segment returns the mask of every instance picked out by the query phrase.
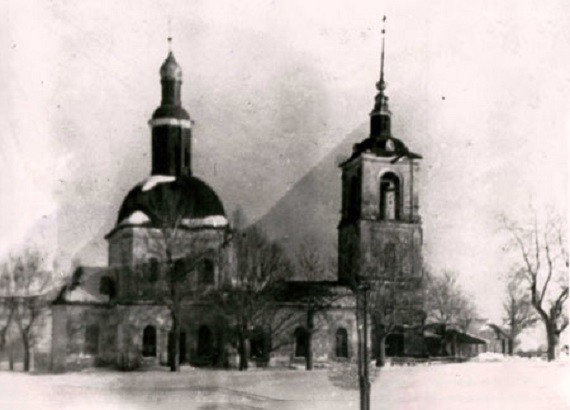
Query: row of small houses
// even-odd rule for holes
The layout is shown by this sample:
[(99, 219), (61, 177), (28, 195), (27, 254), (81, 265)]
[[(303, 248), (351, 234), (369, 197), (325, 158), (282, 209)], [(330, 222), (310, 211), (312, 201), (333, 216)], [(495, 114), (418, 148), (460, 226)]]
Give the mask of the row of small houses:
[[(501, 328), (493, 324), (486, 323), (479, 325), (475, 334), (462, 331), (456, 327), (440, 323), (431, 323), (423, 326), (407, 327), (398, 327), (386, 338), (386, 356), (392, 359), (393, 364), (417, 359), (430, 360), (437, 358), (445, 358), (453, 360), (466, 360), (481, 353), (489, 352), (507, 354), (512, 353), (511, 344), (507, 335)], [(415, 339), (415, 344), (411, 341)]]

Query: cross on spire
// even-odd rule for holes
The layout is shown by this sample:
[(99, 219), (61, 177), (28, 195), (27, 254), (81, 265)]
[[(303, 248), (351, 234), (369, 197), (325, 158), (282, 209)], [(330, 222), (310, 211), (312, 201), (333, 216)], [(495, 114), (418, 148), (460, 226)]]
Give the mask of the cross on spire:
[(172, 50), (172, 39), (173, 41), (172, 34), (172, 20), (169, 16), (167, 23), (167, 29), (168, 37), (167, 37), (169, 52), (173, 51)]

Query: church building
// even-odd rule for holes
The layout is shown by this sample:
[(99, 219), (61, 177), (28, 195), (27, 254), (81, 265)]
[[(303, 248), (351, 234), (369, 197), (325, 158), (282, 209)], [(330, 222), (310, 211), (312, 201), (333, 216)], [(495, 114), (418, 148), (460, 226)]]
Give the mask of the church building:
[[(197, 255), (199, 262), (192, 266), (193, 274), (178, 285), (182, 306), (179, 337), (179, 363), (203, 366), (229, 365), (219, 362), (220, 352), (228, 348), (224, 333), (229, 325), (226, 319), (213, 305), (194, 299), (192, 293), (198, 289), (200, 293), (231, 283), (235, 276), (236, 257), (232, 239), (232, 231), (223, 205), (215, 191), (205, 182), (194, 175), (192, 168), (192, 120), (182, 105), (182, 71), (171, 51), (160, 69), (162, 101), (150, 120), (152, 156), (151, 175), (130, 190), (119, 209), (116, 225), (106, 236), (108, 243), (108, 266), (100, 268), (78, 267), (51, 307), (51, 346), (44, 347), (47, 366), (56, 371), (102, 365), (110, 365), (125, 369), (137, 366), (167, 365), (173, 358), (169, 356), (172, 339), (172, 315), (165, 300), (169, 289), (165, 287), (161, 266), (170, 263), (176, 263)], [(269, 340), (251, 340), (251, 359), (258, 365), (280, 366), (303, 365), (308, 352), (307, 304), (300, 299), (312, 285), (336, 294), (335, 300), (311, 318), (315, 330), (311, 333), (311, 348), (315, 362), (346, 361), (355, 356), (356, 328), (353, 299), (349, 290), (335, 282), (314, 284), (297, 282), (288, 284), (287, 291), (275, 303), (276, 319), (287, 317), (287, 326)]]
[[(218, 288), (233, 283), (236, 272), (236, 252), (225, 208), (215, 191), (194, 173), (192, 167), (192, 120), (182, 104), (182, 69), (170, 51), (160, 70), (162, 97), (149, 122), (151, 133), (151, 174), (130, 190), (120, 206), (115, 226), (108, 234), (108, 266), (99, 268), (78, 267), (51, 306), (48, 343), (40, 343), (38, 355), (44, 367), (57, 371), (104, 365), (125, 369), (141, 366), (166, 365), (172, 361), (170, 345), (178, 343), (180, 363), (201, 366), (233, 366), (230, 362), (220, 362), (221, 352), (234, 351), (236, 346), (225, 336), (230, 325), (214, 304), (194, 298), (192, 292)], [(356, 284), (366, 281), (371, 285), (371, 332), (367, 335), (373, 355), (378, 356), (382, 343), (390, 355), (422, 355), (424, 350), (419, 336), (412, 330), (424, 321), (413, 284), (421, 269), (422, 232), (416, 178), (421, 157), (409, 150), (403, 142), (392, 135), (390, 111), (385, 93), (383, 44), (381, 70), (375, 104), (370, 116), (370, 135), (354, 147), (351, 157), (342, 164), (342, 210), (338, 230), (338, 280), (329, 282), (289, 281), (285, 293), (274, 301), (275, 317), (288, 319), (278, 334), (267, 335), (267, 329), (260, 329), (262, 337), (250, 339), (252, 364), (266, 366), (303, 366), (310, 351), (316, 366), (355, 360), (357, 347), (356, 305), (353, 290)], [(166, 264), (173, 265), (174, 272), (191, 269), (194, 274), (185, 276), (175, 290), (182, 301), (178, 332), (172, 333), (173, 317), (166, 301), (168, 294), (161, 268)], [(324, 292), (335, 297), (317, 305), (309, 296)], [(197, 262), (190, 267), (176, 264), (190, 257)]]

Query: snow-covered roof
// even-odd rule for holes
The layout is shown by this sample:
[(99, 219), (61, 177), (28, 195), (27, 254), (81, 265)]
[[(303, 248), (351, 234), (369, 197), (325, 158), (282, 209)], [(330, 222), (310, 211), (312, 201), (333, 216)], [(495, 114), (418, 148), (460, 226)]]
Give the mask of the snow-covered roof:
[(176, 178), (175, 176), (163, 175), (152, 175), (140, 183), (142, 192), (143, 191), (148, 191), (152, 189), (158, 184), (163, 183), (173, 182), (177, 179)]
[(69, 279), (67, 284), (60, 288), (59, 294), (55, 301), (56, 304), (65, 303), (109, 303), (109, 296), (100, 293), (100, 281), (103, 276), (111, 276), (109, 268), (95, 267), (79, 266)]
[(222, 215), (217, 215), (213, 216), (209, 216), (204, 218), (185, 218), (181, 220), (181, 225), (188, 228), (207, 227), (224, 227), (228, 225), (228, 220)]
[(179, 216), (185, 220), (184, 225), (190, 227), (199, 226), (224, 227), (228, 225), (223, 205), (214, 190), (205, 182), (194, 176), (187, 176), (179, 177), (164, 175), (155, 175), (149, 177), (138, 184), (128, 193), (123, 202), (119, 211), (117, 221), (117, 229), (127, 226), (148, 225), (163, 225), (163, 218), (174, 221)]
[(141, 211), (137, 210), (130, 215), (119, 223), (120, 226), (125, 225), (141, 225), (150, 221), (150, 219), (146, 214)]
[(68, 290), (65, 295), (65, 301), (75, 303), (103, 303), (108, 301), (108, 296), (96, 296), (90, 293), (84, 289), (80, 287), (76, 287), (76, 288), (72, 290)]

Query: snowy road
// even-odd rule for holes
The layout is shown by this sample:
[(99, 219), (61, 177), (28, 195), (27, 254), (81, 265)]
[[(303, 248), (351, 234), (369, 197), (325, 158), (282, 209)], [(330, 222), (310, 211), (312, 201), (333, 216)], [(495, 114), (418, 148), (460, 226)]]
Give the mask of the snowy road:
[[(193, 409), (200, 410), (231, 409), (275, 409), (279, 410), (324, 409), (358, 409), (358, 393), (346, 383), (341, 383), (327, 370), (308, 372), (300, 370), (255, 370), (245, 373), (208, 370), (193, 370), (186, 368), (181, 374), (171, 374), (165, 371), (126, 373), (100, 371), (50, 376), (0, 372), (0, 410), (92, 410), (96, 409), (115, 410)], [(570, 410), (570, 368), (567, 364), (524, 361), (499, 363), (474, 363), (388, 368), (380, 373), (372, 386), (372, 409), (409, 410), (431, 409), (446, 410), (495, 410)]]

